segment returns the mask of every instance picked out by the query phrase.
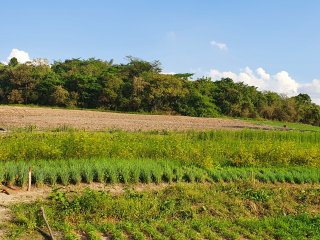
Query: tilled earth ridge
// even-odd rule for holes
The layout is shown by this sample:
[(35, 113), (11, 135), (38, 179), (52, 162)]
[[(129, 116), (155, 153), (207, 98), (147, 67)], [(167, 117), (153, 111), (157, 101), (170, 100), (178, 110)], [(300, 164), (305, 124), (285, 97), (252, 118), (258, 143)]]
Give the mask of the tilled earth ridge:
[(252, 128), (257, 129), (272, 129), (272, 127), (256, 125), (248, 122), (234, 119), (212, 118), (202, 118), (181, 116), (163, 115), (150, 115), (134, 114), (118, 113), (104, 112), (85, 110), (75, 110), (25, 107), (9, 106), (0, 106), (0, 127), (4, 130), (14, 128), (23, 128), (33, 126), (37, 127), (37, 129), (52, 129), (62, 127), (68, 127), (76, 129), (91, 130), (96, 131), (110, 129), (119, 129), (131, 131), (146, 130), (185, 130), (232, 129)]

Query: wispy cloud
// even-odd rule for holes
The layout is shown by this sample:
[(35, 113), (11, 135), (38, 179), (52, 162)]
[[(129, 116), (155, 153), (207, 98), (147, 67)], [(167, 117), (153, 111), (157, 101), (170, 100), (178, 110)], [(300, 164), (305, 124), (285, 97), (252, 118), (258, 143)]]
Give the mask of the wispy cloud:
[(210, 45), (217, 48), (221, 50), (227, 51), (228, 49), (227, 45), (226, 43), (218, 42), (217, 42), (213, 40), (213, 41), (210, 42)]

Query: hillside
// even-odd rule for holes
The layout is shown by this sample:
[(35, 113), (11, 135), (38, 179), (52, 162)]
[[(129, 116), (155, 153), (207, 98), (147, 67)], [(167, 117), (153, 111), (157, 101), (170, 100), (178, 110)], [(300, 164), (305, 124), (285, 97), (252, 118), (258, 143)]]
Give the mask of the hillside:
[(248, 85), (230, 78), (214, 79), (204, 77), (196, 78), (191, 73), (167, 74), (163, 73), (159, 61), (151, 62), (129, 57), (127, 64), (115, 64), (111, 61), (107, 61), (91, 58), (86, 60), (76, 59), (70, 59), (63, 62), (57, 61), (50, 65), (39, 62), (32, 62), (20, 64), (13, 57), (7, 66), (0, 63), (0, 104), (31, 104), (52, 107), (103, 109), (108, 111), (144, 113), (162, 113), (196, 117), (214, 117), (261, 118), (265, 119), (309, 124), (320, 127), (320, 106), (316, 105), (308, 94), (301, 93), (295, 96), (288, 96), (268, 91), (260, 91), (257, 87)]

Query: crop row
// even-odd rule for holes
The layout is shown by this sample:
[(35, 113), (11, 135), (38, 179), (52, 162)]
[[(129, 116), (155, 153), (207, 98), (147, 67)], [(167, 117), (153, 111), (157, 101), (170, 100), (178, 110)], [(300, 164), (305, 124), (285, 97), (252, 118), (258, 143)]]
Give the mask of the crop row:
[(170, 161), (134, 160), (136, 161), (128, 160), (96, 159), (90, 159), (86, 160), (68, 160), (31, 162), (27, 163), (23, 161), (17, 162), (5, 162), (0, 169), (0, 181), (7, 185), (15, 185), (23, 187), (27, 185), (28, 177), (28, 169), (32, 165), (32, 183), (38, 186), (45, 184), (51, 185), (60, 184), (64, 185), (95, 182), (106, 183), (140, 183), (180, 182), (181, 181), (192, 182), (196, 181), (201, 182), (208, 178), (206, 171), (196, 167), (187, 167), (177, 163)]
[(163, 159), (176, 160), (188, 164), (194, 164), (200, 167), (209, 168), (232, 166), (243, 167), (266, 167), (275, 166), (279, 167), (296, 166), (320, 166), (320, 133), (305, 132), (305, 133), (287, 131), (261, 131), (246, 130), (240, 131), (176, 132), (84, 132), (80, 131), (70, 132), (19, 132), (0, 135), (0, 161), (17, 161), (48, 160), (102, 158), (125, 159), (151, 159), (156, 160)]
[(214, 181), (218, 182), (220, 181), (224, 182), (243, 181), (256, 181), (268, 183), (285, 183), (283, 182), (300, 184), (305, 183), (320, 183), (320, 168), (297, 167), (277, 168), (238, 168), (226, 167), (228, 168), (221, 169), (211, 170), (209, 174), (210, 178)]
[(107, 159), (89, 159), (83, 160), (38, 161), (32, 161), (28, 163), (23, 161), (17, 162), (4, 162), (0, 168), (0, 182), (9, 185), (15, 185), (23, 187), (27, 185), (28, 177), (28, 169), (32, 165), (32, 183), (38, 186), (45, 184), (50, 185), (60, 184), (64, 185), (95, 182), (106, 183), (149, 183), (172, 182), (202, 182), (206, 181), (215, 182), (220, 182), (253, 181), (274, 183), (279, 182), (295, 183), (299, 184), (304, 183), (320, 183), (320, 172), (319, 168), (303, 167), (273, 168), (235, 168), (230, 167), (211, 170), (206, 170), (198, 167), (187, 165), (182, 165), (181, 163), (167, 160), (129, 160)]

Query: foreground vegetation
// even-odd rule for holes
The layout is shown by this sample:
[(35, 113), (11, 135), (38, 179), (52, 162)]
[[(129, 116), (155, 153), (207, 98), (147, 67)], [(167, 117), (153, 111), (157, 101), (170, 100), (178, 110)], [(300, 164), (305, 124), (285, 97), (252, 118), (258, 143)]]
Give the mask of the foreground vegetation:
[(191, 131), (185, 132), (125, 132), (120, 131), (100, 132), (69, 131), (65, 132), (19, 132), (0, 135), (0, 161), (28, 161), (35, 160), (39, 161), (54, 160), (104, 158), (115, 159), (148, 159), (153, 160), (162, 159), (171, 160), (208, 169), (230, 166), (243, 167), (261, 167), (276, 166), (280, 167), (291, 166), (320, 166), (320, 132), (272, 131), (257, 131), (253, 130), (231, 131), (221, 131), (195, 132)]
[(161, 190), (153, 191), (137, 192), (128, 188), (124, 194), (115, 196), (102, 192), (87, 190), (80, 194), (68, 194), (55, 190), (50, 196), (48, 200), (30, 204), (20, 204), (12, 208), (14, 220), (10, 226), (10, 239), (34, 239), (41, 236), (39, 230), (47, 231), (39, 209), (44, 206), (50, 223), (56, 236), (62, 239), (100, 239), (104, 237), (111, 239), (251, 239), (318, 239), (320, 230), (319, 199), (320, 187), (307, 185), (302, 186), (254, 184), (246, 183), (230, 184), (201, 184), (181, 184), (167, 187)]
[[(7, 239), (40, 239), (46, 232), (45, 224), (39, 209), (43, 206), (57, 239), (99, 239), (103, 237), (111, 239), (300, 239), (319, 239), (318, 234), (320, 230), (320, 159), (320, 132), (242, 130), (238, 131), (170, 132), (166, 131), (138, 132), (109, 131), (101, 132), (90, 132), (61, 129), (45, 132), (35, 132), (31, 127), (28, 131), (16, 131), (0, 134), (0, 182), (5, 185), (26, 188), (28, 168), (32, 167), (32, 183), (39, 187), (47, 185), (59, 188), (63, 185), (86, 183), (118, 184), (126, 189), (124, 194), (112, 195), (108, 192), (89, 190), (78, 193), (54, 189), (48, 198), (32, 203), (25, 203), (12, 206), (12, 220), (1, 228), (7, 229)], [(132, 190), (137, 183), (144, 185), (145, 191)], [(148, 190), (148, 182), (157, 184), (158, 190)]]
[(64, 185), (95, 182), (106, 183), (120, 183), (201, 182), (223, 182), (244, 181), (303, 183), (320, 183), (320, 132), (264, 131), (245, 130), (241, 131), (175, 132), (124, 132), (120, 131), (102, 132), (72, 131), (58, 132), (14, 132), (0, 136), (0, 159), (2, 163), (0, 169), (0, 182), (5, 184), (26, 187), (28, 168), (32, 166), (33, 172), (32, 182), (38, 186), (60, 184)]
[(205, 77), (193, 80), (191, 74), (187, 73), (171, 75), (161, 73), (161, 66), (158, 61), (152, 62), (143, 61), (129, 56), (127, 64), (115, 64), (111, 61), (105, 61), (94, 59), (83, 60), (77, 59), (70, 59), (63, 62), (57, 61), (51, 65), (40, 59), (20, 65), (14, 57), (8, 65), (0, 64), (0, 104), (33, 104), (45, 106), (53, 106), (91, 108), (97, 108), (118, 111), (164, 113), (206, 117), (226, 116), (269, 119), (282, 121), (299, 122), (320, 126), (320, 106), (313, 103), (307, 94), (301, 94), (289, 98), (273, 92), (261, 92), (255, 87), (240, 83), (236, 83), (229, 78), (216, 81)]
[(0, 135), (0, 161), (4, 162), (0, 165), (0, 182), (9, 185), (25, 186), (27, 182), (27, 174), (30, 166), (33, 170), (33, 183), (39, 186), (45, 184), (54, 185), (58, 183), (63, 185), (94, 182), (113, 183), (141, 183), (177, 182), (184, 181), (189, 182), (222, 181), (255, 180), (265, 182), (316, 183), (320, 181), (319, 173), (320, 161), (320, 132), (264, 131), (244, 130), (240, 131), (176, 132), (125, 132), (119, 131), (101, 132), (70, 131), (59, 132), (16, 132)]

